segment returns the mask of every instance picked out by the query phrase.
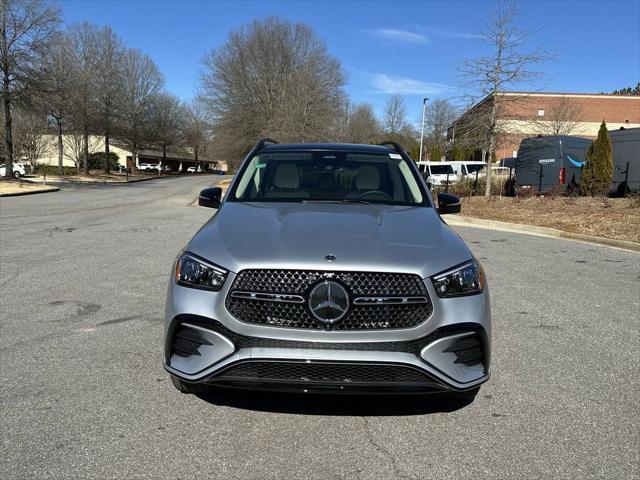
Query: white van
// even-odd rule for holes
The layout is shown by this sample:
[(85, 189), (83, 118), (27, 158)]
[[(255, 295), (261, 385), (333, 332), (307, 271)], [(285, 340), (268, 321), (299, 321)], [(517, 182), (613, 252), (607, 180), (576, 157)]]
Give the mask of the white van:
[(418, 167), (424, 176), (432, 185), (437, 186), (444, 185), (448, 180), (449, 184), (456, 182), (459, 178), (452, 167), (450, 162), (443, 161), (439, 162), (423, 161), (425, 162), (417, 162)]
[(486, 162), (476, 161), (453, 161), (449, 162), (443, 162), (450, 164), (457, 175), (464, 176), (472, 175), (475, 176), (476, 172), (478, 172), (478, 176), (482, 176), (486, 175), (486, 169), (487, 165)]

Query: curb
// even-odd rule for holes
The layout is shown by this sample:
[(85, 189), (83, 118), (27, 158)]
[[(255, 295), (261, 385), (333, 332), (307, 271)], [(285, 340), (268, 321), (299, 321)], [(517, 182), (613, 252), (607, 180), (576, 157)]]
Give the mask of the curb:
[(536, 236), (569, 240), (615, 248), (636, 252), (640, 252), (640, 243), (607, 238), (569, 232), (547, 227), (519, 224), (492, 220), (488, 220), (462, 216), (458, 215), (443, 215), (443, 217), (449, 225), (456, 226), (470, 226), (480, 228), (511, 232)]
[(0, 197), (4, 198), (5, 197), (12, 197), (30, 195), (46, 193), (58, 191), (61, 189), (58, 187), (50, 187), (50, 188), (32, 191), (19, 192), (5, 193), (0, 194)]
[(124, 185), (146, 181), (162, 179), (173, 178), (169, 176), (154, 176), (152, 177), (148, 177), (130, 180), (128, 182), (126, 181), (81, 181), (61, 179), (48, 179), (47, 182), (66, 185), (74, 184), (87, 185)]

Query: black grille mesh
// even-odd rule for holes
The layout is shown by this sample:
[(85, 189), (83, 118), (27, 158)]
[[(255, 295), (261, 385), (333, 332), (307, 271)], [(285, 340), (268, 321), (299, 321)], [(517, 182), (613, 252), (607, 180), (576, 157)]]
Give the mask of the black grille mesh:
[[(317, 283), (326, 278), (338, 281), (346, 287), (352, 299), (361, 296), (428, 296), (424, 283), (418, 275), (406, 274), (366, 272), (334, 272), (279, 270), (246, 270), (239, 273), (231, 287), (231, 291), (243, 291), (286, 294), (306, 296), (309, 290)], [(244, 322), (283, 327), (309, 329), (327, 329), (327, 325), (316, 321), (309, 311), (306, 302), (302, 304), (252, 300), (228, 296), (226, 303), (228, 311), (237, 319)], [(432, 306), (430, 302), (416, 304), (368, 305), (352, 305), (346, 317), (340, 322), (330, 327), (335, 330), (354, 330), (406, 328), (418, 325), (427, 319), (432, 313)]]
[(428, 384), (434, 382), (429, 376), (417, 370), (407, 367), (391, 365), (353, 364), (307, 363), (279, 362), (262, 362), (257, 361), (238, 364), (229, 368), (211, 380), (255, 380), (281, 382), (310, 383), (352, 384), (370, 384), (381, 383), (386, 385), (393, 384)]
[(273, 293), (281, 293), (305, 295), (312, 286), (322, 280), (327, 278), (338, 281), (346, 286), (352, 296), (412, 296), (427, 295), (426, 289), (421, 278), (417, 275), (409, 274), (366, 272), (338, 272), (262, 269), (241, 271), (237, 276), (231, 290)]

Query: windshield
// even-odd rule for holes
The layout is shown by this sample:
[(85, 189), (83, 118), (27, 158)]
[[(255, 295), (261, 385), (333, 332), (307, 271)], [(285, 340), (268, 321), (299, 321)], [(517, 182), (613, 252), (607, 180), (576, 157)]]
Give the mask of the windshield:
[(453, 169), (451, 165), (432, 165), (430, 166), (431, 174), (434, 175), (441, 175), (452, 174), (454, 173)]
[(466, 164), (467, 173), (469, 174), (482, 171), (486, 168), (486, 164), (481, 163), (483, 164)]
[(228, 199), (232, 201), (263, 202), (284, 201), (291, 202), (314, 201), (328, 201), (362, 203), (381, 203), (397, 205), (425, 205), (426, 198), (413, 171), (407, 162), (399, 154), (378, 154), (336, 151), (292, 152), (288, 151), (259, 154), (251, 159), (241, 173), (238, 183)]

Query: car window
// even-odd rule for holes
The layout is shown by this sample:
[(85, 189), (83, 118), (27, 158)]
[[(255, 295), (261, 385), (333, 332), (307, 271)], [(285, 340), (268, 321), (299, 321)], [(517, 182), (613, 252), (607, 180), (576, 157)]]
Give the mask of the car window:
[(436, 175), (446, 175), (447, 173), (452, 174), (454, 174), (454, 171), (451, 165), (430, 165), (431, 174)]
[(467, 174), (471, 174), (477, 172), (481, 172), (486, 169), (486, 165), (485, 164), (469, 164), (465, 165), (467, 173)]
[(345, 151), (294, 151), (262, 153), (250, 159), (239, 175), (239, 180), (229, 199), (233, 201), (267, 202), (272, 201), (362, 201), (373, 203), (379, 203), (403, 205), (423, 205), (426, 198), (420, 186), (418, 177), (405, 159), (396, 154), (376, 154)]

